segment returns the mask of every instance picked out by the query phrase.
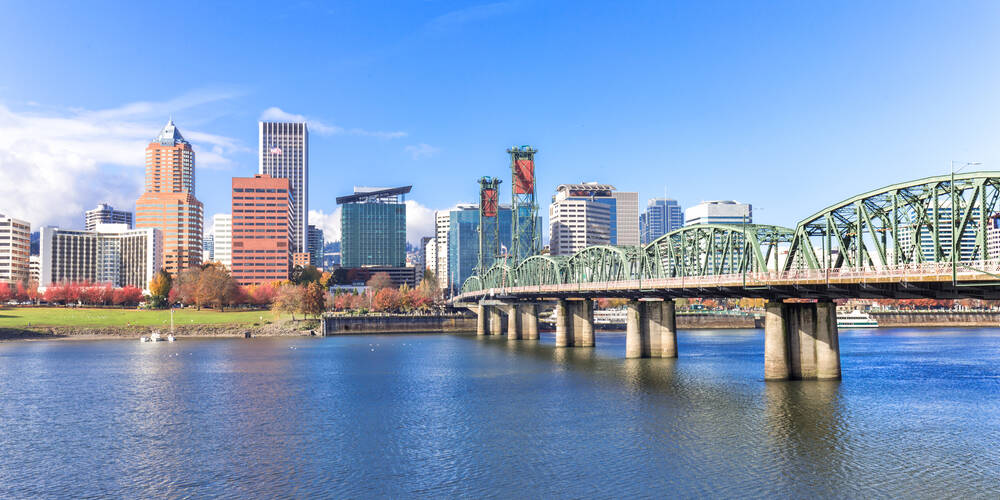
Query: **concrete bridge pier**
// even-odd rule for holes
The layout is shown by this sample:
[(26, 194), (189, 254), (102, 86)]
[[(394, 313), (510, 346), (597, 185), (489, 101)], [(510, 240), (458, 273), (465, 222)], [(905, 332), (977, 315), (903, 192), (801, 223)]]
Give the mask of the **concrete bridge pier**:
[(507, 316), (501, 312), (500, 308), (496, 306), (489, 306), (489, 331), (488, 335), (502, 335), (507, 329)]
[(522, 337), (521, 306), (517, 304), (512, 304), (507, 306), (506, 305), (507, 319), (507, 340), (509, 341), (520, 340)]
[(839, 335), (836, 324), (836, 307), (831, 301), (822, 301), (818, 303), (785, 303), (770, 301), (766, 304), (765, 321), (765, 380), (801, 379), (806, 380), (828, 380), (840, 378)]
[(572, 316), (573, 341), (572, 345), (576, 347), (595, 347), (595, 341), (593, 316), (594, 304), (591, 299), (585, 299), (581, 301), (574, 301), (570, 302), (573, 313)]
[(477, 331), (476, 329), (477, 336), (483, 336), (488, 335), (489, 325), (489, 315), (488, 306), (479, 304), (476, 311), (477, 317)]
[(569, 330), (571, 326), (570, 308), (569, 303), (566, 299), (558, 299), (556, 303), (555, 316), (555, 347), (568, 347), (572, 345), (572, 337)]
[(626, 358), (637, 358), (660, 357), (677, 358), (677, 353), (675, 305), (672, 300), (661, 301), (657, 300), (644, 301), (632, 300), (627, 305)]
[(520, 327), (522, 330), (522, 338), (526, 340), (539, 340), (539, 331), (538, 304), (532, 303), (519, 305), (520, 313)]
[(664, 358), (678, 358), (676, 326), (675, 301), (671, 299), (662, 301), (662, 310), (661, 315), (662, 317), (660, 334), (661, 338), (660, 345), (660, 356)]

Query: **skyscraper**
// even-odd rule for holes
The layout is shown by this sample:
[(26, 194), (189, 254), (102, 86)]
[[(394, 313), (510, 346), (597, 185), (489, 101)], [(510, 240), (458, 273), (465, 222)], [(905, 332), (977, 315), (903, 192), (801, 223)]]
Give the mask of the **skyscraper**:
[[(435, 247), (434, 256), (436, 260), (434, 271), (438, 280), (438, 284), (441, 289), (448, 289), (450, 283), (449, 279), (448, 260), (448, 240), (450, 228), (450, 211), (435, 211), (435, 238), (434, 243)], [(457, 209), (461, 210), (470, 205), (459, 205)], [(476, 205), (471, 205), (472, 208), (476, 208)]]
[(325, 243), (324, 234), (323, 230), (313, 225), (308, 225), (309, 235), (308, 239), (310, 259), (310, 264), (317, 267), (323, 267), (323, 255)]
[(146, 168), (145, 191), (136, 202), (136, 228), (153, 228), (162, 230), (163, 243), (161, 263), (166, 270), (175, 275), (186, 268), (200, 265), (202, 261), (203, 205), (195, 196), (195, 155), (190, 143), (184, 139), (171, 119), (161, 131), (146, 148)]
[(341, 238), (342, 266), (346, 268), (355, 268), (365, 266), (384, 266), (401, 267), (405, 265), (406, 251), (406, 206), (401, 198), (410, 191), (411, 185), (397, 188), (375, 188), (355, 187), (353, 195), (339, 197), (335, 200), (342, 206), (341, 222), (342, 234)]
[(267, 122), (261, 121), (259, 125), (259, 174), (264, 174), (276, 178), (284, 178), (290, 180), (293, 205), (292, 216), (293, 252), (308, 252), (308, 209), (308, 132), (306, 123)]
[(224, 213), (226, 214), (215, 214), (213, 217), (214, 260), (223, 264), (227, 268), (231, 270), (232, 266), (232, 214)]
[[(456, 210), (450, 211), (448, 219), (449, 227), (447, 238), (447, 264), (446, 289), (451, 293), (457, 293), (466, 280), (473, 274), (478, 263), (479, 246), (480, 215), (478, 206), (464, 204), (458, 206)], [(499, 205), (497, 214), (500, 244), (502, 248), (510, 248), (512, 235), (512, 211), (510, 205)], [(495, 259), (492, 253), (487, 252), (484, 256), (484, 266), (488, 268), (494, 264)], [(443, 272), (439, 264), (438, 269), (439, 275)]]
[(232, 276), (241, 285), (259, 284), (289, 279), (291, 260), (291, 219), (294, 202), (291, 197), (291, 188), (288, 179), (259, 174), (251, 178), (232, 178)]
[(126, 224), (131, 229), (133, 226), (133, 213), (126, 211), (115, 210), (114, 207), (108, 204), (102, 203), (95, 208), (85, 212), (85, 230), (92, 231), (96, 229), (97, 224), (105, 223), (106, 224)]
[(639, 245), (639, 237), (638, 192), (617, 192), (614, 186), (589, 182), (580, 184), (565, 184), (558, 186), (550, 207), (550, 250), (553, 255), (569, 255), (587, 246), (598, 244), (623, 245)]
[(684, 214), (685, 226), (700, 224), (752, 224), (752, 205), (730, 200), (721, 200), (719, 201), (708, 201), (702, 202), (685, 210)]
[(684, 213), (676, 200), (663, 198), (649, 199), (646, 211), (641, 215), (640, 220), (641, 244), (648, 244), (663, 235), (680, 228), (684, 225)]

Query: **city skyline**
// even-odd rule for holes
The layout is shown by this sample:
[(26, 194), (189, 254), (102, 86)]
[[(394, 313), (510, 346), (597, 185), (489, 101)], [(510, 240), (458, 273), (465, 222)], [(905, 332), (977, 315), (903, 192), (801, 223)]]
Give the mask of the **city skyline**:
[[(601, 6), (514, 2), (400, 8), (406, 23), (360, 6), (331, 8), (337, 15), (296, 6), (237, 13), (231, 24), (234, 30), (268, 20), (279, 43), (245, 55), (220, 42), (203, 6), (191, 5), (190, 36), (174, 38), (178, 50), (191, 54), (184, 71), (151, 66), (132, 34), (108, 27), (136, 24), (142, 9), (125, 5), (86, 28), (69, 23), (80, 6), (52, 12), (30, 5), (13, 5), (0, 25), (0, 40), (27, 50), (0, 55), (10, 77), (0, 79), (0, 169), (13, 181), (0, 188), (3, 212), (40, 226), (80, 227), (79, 213), (104, 201), (128, 211), (141, 189), (141, 146), (171, 114), (195, 146), (199, 166), (197, 175), (206, 218), (226, 212), (228, 179), (252, 174), (256, 163), (257, 121), (305, 119), (311, 129), (311, 222), (336, 239), (336, 206), (322, 194), (365, 184), (415, 185), (421, 195), (408, 201), (408, 242), (433, 233), (433, 212), (475, 200), (477, 176), (491, 175), (510, 180), (506, 149), (515, 143), (538, 146), (538, 197), (543, 200), (561, 182), (599, 181), (638, 193), (641, 200), (667, 195), (686, 207), (711, 199), (739, 199), (754, 203), (759, 221), (790, 226), (798, 222), (796, 207), (836, 201), (856, 191), (846, 180), (858, 176), (871, 189), (893, 180), (946, 173), (950, 160), (980, 161), (984, 170), (1000, 167), (992, 136), (998, 128), (997, 69), (980, 63), (998, 38), (989, 28), (998, 6), (972, 2), (947, 8), (930, 4), (844, 4), (815, 9), (793, 4), (712, 6), (635, 4), (627, 11)], [(277, 76), (258, 74), (259, 62), (280, 55), (303, 70), (295, 84)], [(503, 35), (510, 19), (532, 18), (523, 38), (513, 42)], [(525, 55), (529, 78), (513, 77), (501, 60)], [(773, 181), (783, 175), (800, 175), (804, 188), (786, 194)], [(328, 55), (317, 62), (288, 48), (306, 43)], [(40, 43), (42, 39), (92, 38), (87, 47)], [(148, 31), (166, 30), (166, 19), (143, 19)], [(597, 66), (616, 78), (579, 79)], [(532, 105), (531, 120), (509, 110), (526, 101)], [(118, 64), (97, 63), (92, 53), (105, 53)], [(29, 69), (35, 59), (49, 60), (52, 68)], [(72, 83), (53, 75), (64, 69), (75, 72)], [(60, 33), (25, 28), (62, 25)], [(55, 196), (64, 202), (58, 207), (44, 201)], [(412, 59), (439, 61), (418, 66)], [(642, 18), (663, 21), (650, 26)]]

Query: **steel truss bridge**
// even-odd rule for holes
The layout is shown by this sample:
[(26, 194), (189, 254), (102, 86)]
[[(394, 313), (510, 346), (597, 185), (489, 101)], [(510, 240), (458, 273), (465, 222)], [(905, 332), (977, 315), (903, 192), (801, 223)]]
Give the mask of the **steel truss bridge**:
[(1000, 228), (1000, 172), (975, 172), (921, 179), (893, 185), (864, 193), (827, 207), (799, 222), (795, 228), (756, 224), (710, 224), (689, 226), (673, 231), (644, 246), (590, 246), (571, 256), (532, 255), (518, 263), (499, 261), (484, 273), (467, 278), (455, 302), (470, 301), (485, 297), (530, 298), (644, 296), (679, 297), (843, 298), (852, 297), (891, 298), (1000, 298)]

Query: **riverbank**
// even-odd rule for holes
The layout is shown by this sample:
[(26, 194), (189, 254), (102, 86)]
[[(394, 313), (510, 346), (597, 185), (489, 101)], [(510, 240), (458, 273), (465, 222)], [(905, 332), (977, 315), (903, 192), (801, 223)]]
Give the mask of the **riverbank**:
[[(109, 339), (137, 339), (157, 331), (164, 334), (169, 331), (169, 327), (151, 326), (134, 326), (83, 327), (79, 326), (52, 326), (42, 327), (38, 326), (19, 328), (0, 328), (0, 341), (45, 340), (86, 340)], [(180, 339), (200, 337), (233, 337), (237, 338), (256, 337), (308, 336), (319, 334), (319, 320), (284, 320), (263, 325), (228, 324), (176, 325), (173, 334)]]
[(476, 331), (476, 317), (471, 315), (372, 315), (370, 316), (330, 316), (324, 317), (321, 331), (324, 336), (380, 333), (454, 333)]

